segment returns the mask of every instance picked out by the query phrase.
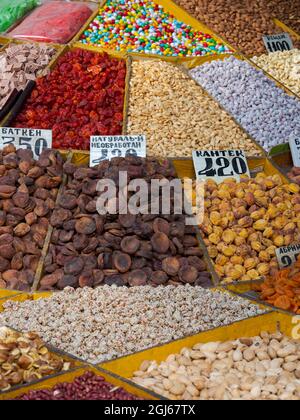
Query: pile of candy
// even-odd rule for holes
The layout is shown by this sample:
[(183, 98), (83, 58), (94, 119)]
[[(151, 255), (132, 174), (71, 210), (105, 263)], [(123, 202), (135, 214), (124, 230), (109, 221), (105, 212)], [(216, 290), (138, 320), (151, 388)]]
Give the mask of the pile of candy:
[(125, 0), (108, 0), (105, 5), (99, 12), (99, 14), (84, 33), (81, 42), (85, 44), (91, 44), (116, 50), (170, 56), (199, 56), (229, 52), (229, 49), (223, 44), (218, 42), (212, 35), (203, 33), (194, 29), (190, 26), (178, 20), (171, 14), (164, 10), (162, 6), (157, 4), (151, 0), (133, 0), (129, 1)]
[(88, 150), (90, 143), (90, 135), (118, 135), (122, 133), (126, 65), (125, 61), (111, 58), (106, 53), (99, 54), (80, 49), (75, 49), (62, 56), (54, 70), (46, 77), (38, 79), (36, 87), (27, 101), (23, 110), (17, 117), (14, 127), (53, 129), (53, 144), (54, 148), (66, 149), (70, 148)]

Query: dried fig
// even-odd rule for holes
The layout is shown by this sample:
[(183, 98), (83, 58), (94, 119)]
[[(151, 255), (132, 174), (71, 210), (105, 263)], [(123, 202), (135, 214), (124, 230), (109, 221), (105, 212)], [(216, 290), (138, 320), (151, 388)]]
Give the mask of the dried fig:
[(95, 232), (96, 228), (96, 224), (94, 219), (90, 217), (81, 217), (81, 218), (77, 220), (75, 226), (75, 230), (80, 234), (90, 235), (91, 234)]
[(154, 251), (160, 254), (166, 254), (169, 249), (170, 243), (169, 239), (167, 235), (163, 233), (156, 233), (152, 236), (151, 241), (151, 243)]

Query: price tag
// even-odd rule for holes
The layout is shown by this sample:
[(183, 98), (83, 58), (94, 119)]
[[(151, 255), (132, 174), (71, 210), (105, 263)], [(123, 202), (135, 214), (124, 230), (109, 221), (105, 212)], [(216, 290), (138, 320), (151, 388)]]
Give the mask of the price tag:
[(44, 149), (51, 148), (52, 146), (52, 130), (45, 130), (25, 128), (20, 128), (0, 127), (0, 145), (1, 149), (10, 144), (12, 144), (18, 149), (25, 149), (32, 150), (35, 159), (38, 159)]
[(276, 251), (276, 254), (278, 262), (280, 268), (286, 268), (290, 266), (296, 262), (300, 254), (300, 244), (295, 244), (297, 245), (293, 245), (285, 247), (278, 248)]
[(290, 137), (289, 143), (294, 165), (296, 167), (300, 167), (300, 134), (299, 136), (295, 136), (291, 138)]
[(263, 41), (268, 52), (271, 53), (279, 51), (288, 51), (293, 49), (293, 43), (291, 38), (288, 33), (281, 33), (283, 34), (267, 35), (263, 36)]
[(229, 178), (233, 178), (240, 181), (241, 175), (248, 175), (250, 178), (250, 173), (246, 157), (244, 151), (240, 150), (228, 150), (224, 151), (193, 151), (193, 158), (197, 179), (203, 180), (214, 179), (218, 184)]
[(135, 135), (133, 136), (92, 136), (90, 140), (90, 167), (94, 166), (105, 160), (110, 160), (115, 157), (124, 157), (131, 156), (146, 157), (146, 135)]

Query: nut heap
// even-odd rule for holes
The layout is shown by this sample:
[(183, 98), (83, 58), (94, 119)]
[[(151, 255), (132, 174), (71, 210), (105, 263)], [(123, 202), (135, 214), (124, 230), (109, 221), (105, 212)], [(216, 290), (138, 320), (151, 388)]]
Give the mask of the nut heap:
[(300, 4), (299, 0), (266, 0), (266, 4), (267, 3), (274, 16), (291, 28), (299, 34), (300, 34), (300, 21), (299, 16)]
[(51, 354), (43, 342), (36, 333), (31, 332), (23, 334), (13, 331), (5, 327), (0, 327), (0, 391), (6, 391), (15, 386), (32, 382), (53, 374), (71, 369), (72, 364), (53, 354)]
[[(240, 50), (249, 55), (260, 54), (265, 52), (265, 48), (262, 37), (267, 34), (283, 33), (282, 29), (276, 26), (273, 20), (274, 14), (274, 8), (268, 8), (269, 0), (233, 0), (214, 0), (213, 2), (209, 0), (177, 0), (177, 3), (185, 9), (200, 21), (206, 24), (209, 28), (229, 42), (232, 46)], [(295, 10), (299, 11), (299, 7), (295, 6)], [(294, 45), (298, 42), (294, 38)], [(273, 4), (279, 1), (274, 0)], [(281, 3), (287, 2), (283, 0)]]
[(60, 155), (55, 151), (45, 150), (37, 161), (33, 160), (33, 156), (30, 150), (15, 150), (14, 146), (9, 145), (0, 152), (0, 288), (6, 288), (29, 292), (33, 283), (36, 269), (41, 255), (41, 251), (48, 230), (50, 213), (54, 207), (58, 191), (62, 178), (63, 161)]
[[(95, 287), (103, 284), (123, 286), (132, 286), (177, 284), (210, 285), (210, 276), (206, 269), (206, 265), (202, 258), (203, 254), (196, 235), (195, 228), (185, 224), (185, 215), (174, 215), (174, 205), (169, 215), (158, 214), (134, 215), (130, 213), (124, 215), (112, 214), (102, 216), (96, 211), (97, 201), (101, 193), (96, 190), (99, 179), (118, 180), (120, 171), (128, 172), (128, 181), (138, 178), (145, 179), (150, 187), (151, 180), (155, 178), (162, 180), (173, 180), (175, 173), (169, 162), (160, 163), (154, 159), (129, 158), (108, 160), (93, 168), (79, 167), (68, 163), (64, 165), (65, 172), (69, 174), (68, 182), (49, 221), (54, 228), (51, 240), (51, 245), (45, 261), (45, 276), (40, 282), (41, 290), (62, 289), (68, 286), (77, 288), (86, 286)], [(158, 197), (161, 201), (162, 189)], [(150, 202), (146, 208), (150, 210)]]
[(288, 176), (291, 180), (293, 182), (300, 185), (300, 168), (298, 167), (293, 167), (291, 171), (288, 174)]
[(210, 255), (214, 262), (217, 273), (224, 282), (230, 282), (240, 280), (254, 280), (274, 272), (278, 267), (276, 255), (276, 248), (300, 242), (300, 187), (295, 184), (283, 184), (280, 175), (268, 176), (262, 173), (254, 179), (245, 178), (240, 184), (233, 180), (227, 180), (218, 185), (213, 181), (209, 181), (206, 186), (205, 201), (206, 212), (203, 223), (200, 227)]
[(38, 79), (35, 88), (26, 102), (23, 109), (14, 122), (14, 127), (53, 129), (53, 147), (63, 149), (78, 149), (89, 150), (90, 144), (90, 135), (117, 135), (122, 133), (123, 112), (125, 87), (126, 65), (125, 61), (110, 57), (104, 53), (96, 53), (81, 49), (74, 49), (61, 56), (57, 64), (48, 76)]
[(151, 61), (138, 61), (132, 63), (132, 75), (130, 85), (130, 94), (128, 128), (130, 134), (145, 133), (147, 137), (148, 154), (153, 156), (166, 157), (184, 156), (189, 158), (193, 150), (206, 150), (242, 149), (252, 156), (261, 154), (260, 150), (246, 134), (218, 104), (212, 99), (192, 80), (180, 69), (169, 63), (149, 60)]
[(105, 379), (89, 371), (81, 376), (76, 378), (73, 382), (69, 383), (70, 382), (59, 383), (51, 389), (33, 390), (17, 398), (17, 400), (23, 400), (27, 401), (34, 400), (46, 400), (51, 401), (70, 400), (74, 401), (83, 400), (138, 400), (138, 398), (121, 388), (117, 388), (105, 381)]
[(68, 288), (60, 293), (55, 293), (49, 298), (22, 302), (8, 301), (4, 303), (5, 312), (0, 313), (0, 325), (7, 325), (23, 331), (36, 331), (45, 341), (62, 350), (93, 363), (99, 363), (129, 354), (203, 331), (230, 324), (237, 321), (261, 314), (265, 311), (246, 300), (224, 292), (214, 292), (203, 288), (187, 286), (159, 286), (155, 288), (150, 286), (129, 288), (112, 286), (104, 286), (96, 289), (86, 288), (76, 290)]
[(300, 50), (296, 49), (290, 50), (292, 51), (277, 52), (269, 54), (265, 54), (258, 57), (253, 57), (252, 60), (260, 67), (273, 76), (273, 77), (286, 86), (292, 91), (300, 97)]
[(300, 256), (295, 265), (292, 267), (281, 270), (272, 276), (270, 276), (261, 284), (252, 287), (260, 293), (260, 298), (270, 304), (284, 310), (288, 310), (296, 313), (300, 315)]
[(26, 86), (28, 81), (35, 80), (37, 76), (41, 76), (47, 73), (46, 67), (49, 63), (56, 52), (55, 48), (45, 45), (33, 44), (27, 43), (29, 44), (12, 44), (6, 47), (4, 51), (0, 53), (0, 109), (4, 106), (13, 90), (23, 90)]
[(289, 139), (291, 136), (300, 131), (300, 100), (292, 95), (288, 95), (282, 88), (277, 86), (269, 77), (246, 61), (233, 57), (222, 60), (216, 60), (205, 63), (191, 70), (191, 74), (200, 85), (220, 103), (265, 150), (269, 151), (272, 147), (282, 143), (284, 138)]
[(162, 363), (146, 361), (142, 363), (140, 370), (134, 373), (134, 382), (170, 399), (182, 400), (300, 400), (300, 342), (289, 338), (278, 332), (274, 334), (263, 332), (259, 336), (251, 338), (243, 338), (233, 341), (221, 342), (199, 343), (190, 348), (183, 348), (179, 354), (172, 354)]

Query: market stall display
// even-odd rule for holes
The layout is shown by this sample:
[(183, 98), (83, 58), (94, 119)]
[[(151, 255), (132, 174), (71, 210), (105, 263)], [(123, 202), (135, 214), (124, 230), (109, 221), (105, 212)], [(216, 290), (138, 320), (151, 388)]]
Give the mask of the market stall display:
[(264, 54), (260, 56), (255, 56), (251, 58), (258, 66), (267, 72), (297, 95), (300, 96), (300, 50), (294, 49), (290, 51), (276, 52), (269, 54)]
[[(100, 179), (113, 181), (119, 177), (119, 172), (127, 173), (128, 181), (142, 179), (150, 190), (151, 179), (155, 178), (161, 181), (173, 181), (176, 175), (171, 163), (167, 161), (160, 163), (157, 159), (129, 157), (125, 159), (117, 158), (110, 162), (106, 161), (92, 168), (66, 163), (63, 170), (69, 175), (67, 184), (64, 188), (50, 219), (50, 225), (54, 228), (51, 238), (49, 249), (44, 264), (44, 275), (39, 284), (40, 290), (64, 289), (66, 287), (96, 287), (100, 285), (134, 286), (178, 284), (211, 285), (211, 279), (193, 226), (186, 226), (186, 214), (175, 214), (174, 202), (175, 196), (171, 196), (170, 214), (164, 214), (159, 204), (162, 200), (163, 190), (158, 191), (157, 199), (158, 205), (158, 214), (150, 215), (154, 201), (149, 201), (148, 194), (142, 199), (143, 213), (137, 215), (128, 207), (128, 212), (123, 209), (111, 207), (110, 214), (100, 215), (98, 201), (103, 191), (99, 184)], [(124, 206), (129, 206), (133, 194), (128, 192), (128, 199), (125, 198)]]
[(115, 387), (111, 384), (105, 381), (103, 377), (99, 376), (92, 372), (88, 372), (77, 378), (72, 382), (65, 382), (57, 384), (51, 389), (33, 390), (15, 399), (24, 401), (39, 400), (53, 401), (72, 400), (107, 400), (105, 401), (114, 400), (137, 400), (138, 398), (121, 388)]
[(62, 181), (62, 172), (63, 162), (61, 157), (56, 151), (45, 150), (37, 161), (33, 160), (31, 150), (17, 150), (12, 146), (7, 146), (0, 153), (0, 197), (1, 201), (0, 220), (0, 287), (24, 291), (30, 291), (33, 284), (41, 253), (48, 230), (51, 211), (54, 207), (59, 188)]
[(14, 122), (14, 127), (52, 129), (53, 135), (53, 147), (60, 149), (89, 149), (90, 135), (113, 135), (122, 134), (124, 98), (125, 93), (126, 61), (108, 56), (106, 53), (96, 53), (82, 49), (72, 49), (61, 56), (56, 65), (49, 75), (38, 79), (35, 88), (26, 102), (23, 109)]
[(206, 206), (206, 212), (203, 223), (200, 227), (210, 255), (214, 262), (216, 271), (224, 283), (241, 280), (243, 281), (256, 280), (271, 273), (273, 268), (279, 268), (275, 252), (277, 247), (286, 246), (300, 242), (299, 210), (300, 188), (295, 184), (283, 184), (280, 175), (267, 176), (262, 172), (253, 179), (247, 178), (240, 183), (230, 179), (219, 184), (212, 181), (207, 181), (205, 194)]
[(161, 157), (190, 157), (193, 150), (219, 150), (231, 148), (244, 149), (250, 156), (261, 155), (262, 151), (218, 104), (211, 98), (181, 69), (169, 63), (153, 60), (137, 61), (132, 62), (130, 86), (128, 121), (128, 134), (145, 133), (147, 137), (148, 154)]
[(99, 10), (99, 15), (95, 18), (84, 32), (81, 39), (82, 44), (93, 45), (112, 50), (134, 52), (167, 56), (191, 57), (196, 56), (203, 56), (209, 54), (221, 54), (231, 51), (227, 46), (216, 39), (213, 35), (196, 30), (189, 25), (177, 19), (170, 13), (165, 10), (163, 6), (151, 0), (107, 0), (103, 8)]
[(68, 370), (72, 367), (72, 363), (57, 355), (50, 352), (43, 341), (39, 337), (36, 333), (30, 332), (22, 334), (5, 327), (0, 327), (0, 344), (1, 348), (0, 367), (0, 391), (7, 391), (14, 387), (22, 384), (26, 384), (57, 373)]
[(293, 167), (289, 173), (288, 172), (288, 176), (291, 180), (291, 181), (300, 185), (300, 168), (298, 167)]
[(191, 74), (197, 82), (213, 96), (241, 125), (266, 151), (277, 145), (285, 142), (294, 134), (300, 131), (300, 100), (287, 94), (280, 88), (261, 71), (253, 67), (247, 62), (233, 57), (222, 60), (217, 60), (203, 64), (191, 70)]
[(20, 44), (10, 43), (0, 54), (0, 109), (5, 105), (14, 90), (19, 91), (24, 90), (27, 84), (31, 80), (36, 80), (37, 77), (47, 74), (48, 70), (47, 66), (58, 51), (54, 47), (46, 45), (34, 43)]
[(0, 314), (0, 324), (7, 325), (23, 331), (35, 330), (48, 343), (75, 356), (93, 363), (98, 363), (129, 354), (199, 332), (226, 325), (236, 321), (262, 314), (266, 311), (245, 300), (222, 291), (211, 291), (198, 287), (184, 286), (159, 286), (155, 288), (150, 286), (129, 288), (110, 286), (104, 286), (96, 289), (86, 288), (76, 290), (69, 288), (46, 299), (30, 300), (24, 302), (8, 301), (4, 304), (5, 311)]
[(32, 40), (42, 42), (51, 42), (61, 44), (67, 44), (92, 14), (92, 10), (86, 4), (78, 2), (75, 3), (63, 1), (48, 1), (35, 10), (19, 24), (16, 28), (9, 32), (9, 36), (13, 38)]
[(13, 2), (9, 0), (0, 0), (0, 32), (4, 32), (12, 26), (16, 22), (30, 11), (40, 4), (40, 0), (14, 0)]
[[(234, 47), (250, 56), (256, 54), (261, 54), (265, 52), (265, 47), (263, 41), (263, 36), (271, 34), (281, 33), (284, 31), (275, 24), (273, 15), (268, 6), (268, 1), (254, 0), (249, 1), (245, 0), (216, 0), (212, 2), (209, 0), (176, 0), (176, 3), (180, 5), (195, 17), (204, 23), (217, 34), (222, 37)], [(294, 37), (294, 46), (298, 45), (297, 41)]]
[(134, 373), (133, 381), (146, 388), (153, 390), (170, 399), (175, 400), (250, 400), (258, 399), (269, 400), (299, 400), (300, 396), (299, 380), (300, 376), (300, 341), (291, 339), (279, 332), (272, 334), (263, 331), (259, 336), (222, 342), (211, 342), (195, 344), (192, 348), (183, 348), (178, 354), (170, 354), (166, 360), (160, 363), (156, 361), (144, 361), (141, 365), (139, 370)]

